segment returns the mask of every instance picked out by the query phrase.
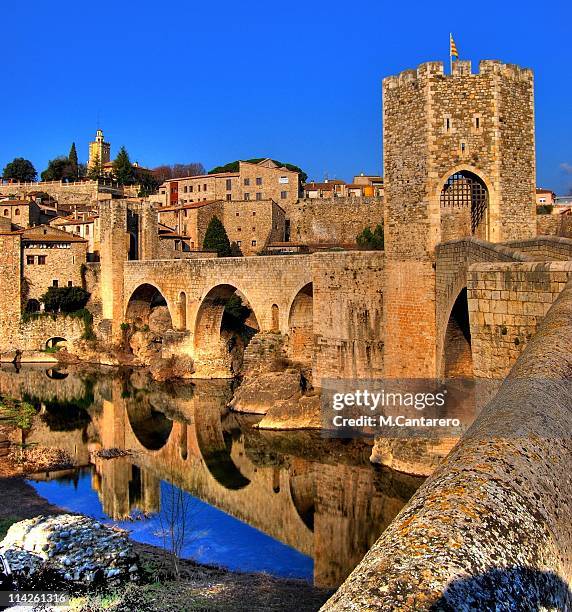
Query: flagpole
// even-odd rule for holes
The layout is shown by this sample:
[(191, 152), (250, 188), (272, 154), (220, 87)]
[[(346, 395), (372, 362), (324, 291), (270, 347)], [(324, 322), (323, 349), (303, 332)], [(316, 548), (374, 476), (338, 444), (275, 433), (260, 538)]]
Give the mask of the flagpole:
[(452, 39), (452, 33), (450, 33), (450, 41), (449, 45), (450, 51), (450, 74), (454, 73), (453, 72), (452, 68), (453, 62), (452, 57), (452, 47), (451, 43)]

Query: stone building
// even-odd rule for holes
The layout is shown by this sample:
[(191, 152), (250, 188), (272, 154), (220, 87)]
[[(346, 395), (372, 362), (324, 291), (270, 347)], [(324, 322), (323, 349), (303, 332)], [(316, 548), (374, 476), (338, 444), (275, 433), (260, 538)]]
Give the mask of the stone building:
[(87, 248), (88, 244), (86, 240), (57, 228), (46, 225), (41, 225), (21, 231), (22, 264), (23, 294), (24, 301), (37, 300), (44, 294), (49, 287), (82, 286), (82, 267), (86, 262)]
[(230, 241), (236, 244), (244, 256), (257, 254), (270, 242), (284, 240), (285, 228), (285, 210), (272, 200), (248, 201), (231, 201), (214, 200), (214, 201), (195, 202), (178, 206), (158, 208), (159, 222), (169, 228), (187, 242), (191, 250), (201, 250), (208, 224), (215, 215), (222, 221)]
[(238, 172), (228, 172), (173, 179), (168, 180), (160, 187), (159, 194), (164, 206), (180, 205), (202, 201), (222, 200), (226, 201), (247, 200), (260, 200), (271, 199), (278, 203), (297, 201), (299, 194), (299, 174), (284, 167), (280, 167), (272, 160), (268, 158), (256, 163), (240, 161)]
[(103, 131), (97, 128), (95, 140), (89, 143), (88, 168), (93, 166), (96, 161), (102, 166), (110, 161), (110, 143), (105, 142)]
[(52, 206), (47, 206), (42, 204), (36, 200), (25, 198), (16, 199), (12, 198), (0, 199), (0, 217), (7, 218), (13, 223), (23, 228), (45, 223), (54, 218), (57, 214), (57, 210)]
[(556, 194), (551, 190), (544, 189), (540, 188), (536, 188), (536, 205), (539, 206), (555, 205), (556, 201)]
[(472, 74), (469, 61), (455, 61), (452, 75), (445, 75), (443, 62), (430, 62), (383, 80), (383, 141), (384, 151), (386, 275), (384, 291), (384, 326), (392, 331), (385, 348), (386, 376), (435, 376), (437, 367), (435, 340), (438, 334), (435, 312), (436, 286), (435, 269), (435, 246), (442, 242), (472, 235), (493, 242), (532, 238), (536, 233), (535, 200), (535, 161), (533, 75), (530, 70), (492, 60), (481, 61), (478, 74)]
[(96, 213), (90, 212), (76, 212), (70, 216), (57, 218), (52, 221), (50, 225), (80, 237), (87, 241), (87, 255), (88, 261), (99, 261), (100, 237), (100, 222), (99, 217)]

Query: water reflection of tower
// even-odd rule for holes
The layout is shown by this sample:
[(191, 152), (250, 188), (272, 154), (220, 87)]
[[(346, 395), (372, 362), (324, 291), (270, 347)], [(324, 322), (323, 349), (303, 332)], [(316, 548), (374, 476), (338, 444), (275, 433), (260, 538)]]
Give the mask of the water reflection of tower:
[[(118, 457), (113, 459), (96, 458), (95, 463), (95, 473), (93, 479), (94, 488), (98, 493), (104, 511), (107, 515), (116, 520), (128, 517), (134, 509), (147, 514), (160, 511), (160, 480), (149, 472), (132, 463), (132, 457)], [(113, 401), (104, 401), (101, 422), (101, 439), (103, 448), (109, 449), (114, 448), (126, 450), (125, 435), (127, 415), (125, 400), (121, 397), (121, 393), (113, 393)]]

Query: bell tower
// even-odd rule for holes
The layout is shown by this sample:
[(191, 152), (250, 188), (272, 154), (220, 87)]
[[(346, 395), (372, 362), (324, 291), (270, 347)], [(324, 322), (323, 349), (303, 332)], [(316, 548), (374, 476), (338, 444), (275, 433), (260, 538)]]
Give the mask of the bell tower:
[(92, 167), (97, 159), (100, 165), (110, 162), (110, 143), (105, 142), (103, 132), (99, 127), (96, 132), (95, 140), (89, 143), (89, 150), (88, 167)]

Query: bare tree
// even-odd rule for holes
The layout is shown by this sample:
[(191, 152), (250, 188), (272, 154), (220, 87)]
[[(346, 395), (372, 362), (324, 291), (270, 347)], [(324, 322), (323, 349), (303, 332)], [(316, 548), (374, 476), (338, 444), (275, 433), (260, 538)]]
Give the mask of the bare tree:
[(194, 176), (206, 174), (206, 171), (201, 162), (192, 162), (184, 164), (179, 163), (171, 165), (162, 165), (153, 169), (153, 173), (158, 180), (164, 181), (170, 179), (181, 178), (190, 176)]

